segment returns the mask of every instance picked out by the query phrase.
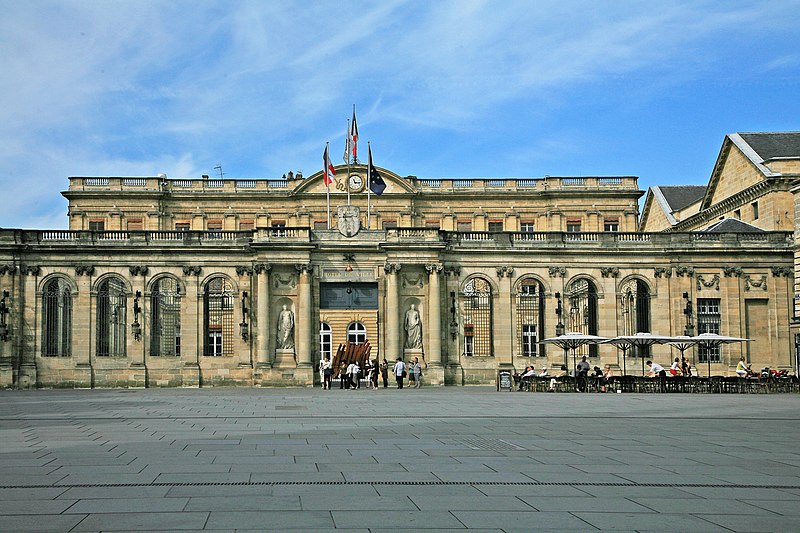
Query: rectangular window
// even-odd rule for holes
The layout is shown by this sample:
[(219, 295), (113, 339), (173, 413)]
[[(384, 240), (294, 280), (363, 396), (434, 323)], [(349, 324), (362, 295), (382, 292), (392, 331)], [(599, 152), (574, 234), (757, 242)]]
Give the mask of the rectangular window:
[(88, 222), (90, 223), (89, 224), (88, 229), (91, 231), (103, 231), (105, 230), (104, 225), (104, 219), (93, 219)]
[(223, 356), (223, 337), (221, 332), (213, 332), (209, 332), (209, 353), (206, 355), (215, 356)]
[(378, 290), (377, 283), (332, 282), (327, 283), (320, 283), (320, 309), (378, 309)]
[(742, 210), (738, 209), (734, 211), (734, 218), (738, 220), (741, 220), (741, 211)]
[(385, 231), (385, 229), (397, 228), (397, 220), (395, 219), (383, 219), (382, 222), (382, 227)]
[(439, 220), (433, 220), (429, 219), (425, 221), (425, 227), (429, 229), (438, 229), (440, 228), (440, 224)]
[(462, 232), (471, 232), (472, 230), (472, 222), (470, 221), (465, 221), (459, 220), (457, 223), (457, 231)]
[(143, 220), (140, 218), (131, 218), (127, 220), (127, 231), (143, 231)]
[(315, 220), (313, 223), (313, 228), (317, 230), (323, 229), (327, 229), (328, 225), (327, 226), (327, 221), (323, 220)]
[(189, 222), (176, 222), (175, 225), (175, 231), (188, 231), (191, 229), (190, 224)]
[(576, 233), (581, 231), (581, 219), (567, 219), (566, 224), (566, 232)]
[(520, 223), (520, 232), (522, 232), (531, 233), (535, 231), (535, 223), (533, 222), (528, 221), (524, 221)]
[(470, 324), (464, 324), (464, 356), (475, 356), (474, 345), (474, 326)]
[(209, 220), (207, 223), (207, 232), (208, 230), (207, 238), (212, 239), (221, 239), (222, 237), (221, 233), (222, 227), (222, 220)]
[(489, 221), (488, 226), (488, 231), (493, 232), (502, 232), (503, 230), (503, 222), (501, 221)]
[(757, 220), (759, 217), (759, 209), (758, 202), (755, 202), (751, 204), (752, 210), (752, 214), (753, 220)]
[[(721, 321), (720, 303), (720, 299), (717, 298), (697, 299), (697, 321), (698, 333), (712, 333), (719, 334)], [(698, 346), (699, 362), (720, 362), (720, 349), (718, 346), (714, 347), (708, 347)]]
[(536, 356), (537, 354), (538, 339), (536, 331), (536, 326), (533, 324), (523, 324), (522, 329), (522, 355), (526, 357)]
[(239, 230), (242, 231), (252, 231), (254, 228), (254, 221), (252, 220), (242, 220), (239, 224)]
[(604, 220), (604, 232), (619, 232), (619, 218), (610, 218)]

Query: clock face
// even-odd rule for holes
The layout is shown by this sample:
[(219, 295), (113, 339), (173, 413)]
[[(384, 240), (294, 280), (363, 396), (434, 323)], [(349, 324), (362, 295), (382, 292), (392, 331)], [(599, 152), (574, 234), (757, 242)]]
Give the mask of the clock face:
[(358, 175), (351, 175), (349, 179), (349, 188), (354, 191), (358, 191), (361, 190), (364, 184), (364, 181), (362, 177)]

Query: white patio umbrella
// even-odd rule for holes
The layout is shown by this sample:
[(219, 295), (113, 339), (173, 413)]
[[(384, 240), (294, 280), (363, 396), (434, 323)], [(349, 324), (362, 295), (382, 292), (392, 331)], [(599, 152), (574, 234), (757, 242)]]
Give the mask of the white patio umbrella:
[(542, 340), (539, 344), (553, 344), (560, 347), (564, 350), (564, 364), (567, 365), (567, 357), (569, 348), (573, 350), (573, 354), (574, 364), (576, 359), (575, 350), (581, 346), (591, 344), (600, 344), (608, 338), (593, 335), (585, 334), (578, 332), (568, 332), (563, 335)]
[[(623, 349), (623, 374), (626, 374), (626, 369), (625, 354), (627, 350), (633, 347), (644, 347), (651, 346), (655, 344), (664, 344), (673, 339), (673, 337), (657, 335), (647, 332), (640, 332), (633, 335), (624, 335), (609, 339), (606, 343), (615, 345)], [(642, 371), (644, 376), (644, 355), (642, 358)]]
[[(685, 351), (699, 342), (693, 337), (682, 335), (684, 336), (677, 336), (672, 338), (674, 339), (667, 343), (677, 348), (681, 354), (681, 359), (683, 360)], [(692, 361), (692, 366), (694, 366), (694, 361)]]
[[(698, 345), (705, 347), (708, 349), (720, 346), (720, 345), (738, 342), (748, 342), (752, 339), (734, 337), (716, 334), (717, 333), (702, 333), (692, 338), (696, 340)], [(710, 357), (707, 357), (708, 367), (708, 376), (711, 377), (711, 364)]]

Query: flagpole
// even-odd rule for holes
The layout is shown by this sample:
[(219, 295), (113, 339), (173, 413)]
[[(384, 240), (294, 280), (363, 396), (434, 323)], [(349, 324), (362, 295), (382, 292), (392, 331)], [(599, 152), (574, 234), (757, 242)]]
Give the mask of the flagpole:
[[(367, 191), (368, 201), (367, 224), (367, 229), (370, 230), (371, 208), (371, 194), (370, 181), (371, 177), (370, 172), (369, 162), (368, 161), (367, 174)], [(371, 155), (370, 143), (368, 141), (368, 153)]]
[(323, 180), (326, 185), (327, 209), (327, 229), (330, 230), (331, 229), (330, 220), (331, 222), (330, 203), (330, 189), (327, 177), (328, 170), (327, 165), (330, 158), (329, 149), (329, 143), (326, 142), (326, 160), (324, 163), (325, 167), (324, 169)]
[(346, 141), (347, 163), (347, 177), (345, 186), (347, 191), (347, 205), (350, 206), (350, 172), (351, 174), (350, 166), (351, 154), (352, 146), (351, 148), (350, 129), (350, 118), (347, 122)]

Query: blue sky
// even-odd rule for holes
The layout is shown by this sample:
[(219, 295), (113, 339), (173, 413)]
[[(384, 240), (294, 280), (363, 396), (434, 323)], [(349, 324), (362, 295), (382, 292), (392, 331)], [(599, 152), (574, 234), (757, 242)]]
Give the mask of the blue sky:
[(58, 192), (67, 189), (69, 176), (152, 176), (162, 172), (173, 178), (198, 178), (220, 164), (229, 178), (279, 177), (291, 169), (309, 175), (319, 170), (325, 142), (330, 142), (335, 163), (341, 161), (347, 119), (356, 104), (361, 141), (371, 141), (376, 164), (401, 174), (423, 177), (541, 177), (545, 175), (637, 175), (642, 190), (652, 185), (706, 183), (726, 132), (800, 130), (800, 0), (762, 2), (586, 1), (276, 1), (0, 1), (0, 180), (4, 198), (0, 227), (66, 228), (66, 202)]

